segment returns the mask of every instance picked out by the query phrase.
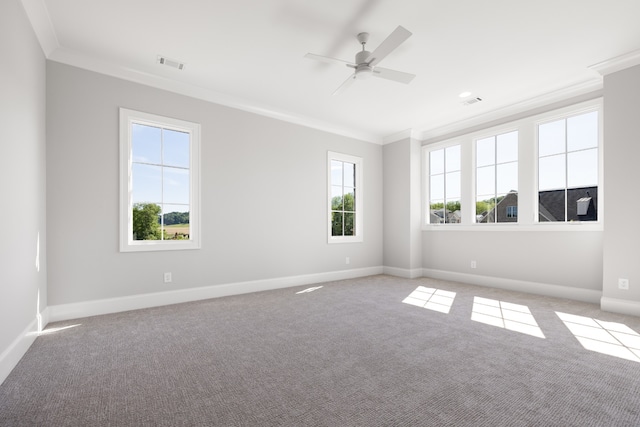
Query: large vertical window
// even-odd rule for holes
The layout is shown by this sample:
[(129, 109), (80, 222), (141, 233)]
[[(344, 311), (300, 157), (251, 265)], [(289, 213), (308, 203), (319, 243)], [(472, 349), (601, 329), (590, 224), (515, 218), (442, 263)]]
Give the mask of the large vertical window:
[(329, 204), (329, 226), (328, 234), (329, 242), (357, 242), (362, 241), (363, 227), (362, 179), (363, 173), (362, 158), (333, 152), (328, 152), (328, 182)]
[(448, 147), (430, 151), (428, 160), (429, 168), (429, 218), (428, 222), (432, 224), (457, 223), (461, 222), (461, 145), (454, 145)]
[(518, 131), (506, 133), (477, 140), (476, 147), (476, 223), (492, 223), (517, 222), (518, 188)]
[(120, 109), (121, 187), (121, 251), (181, 249), (199, 248), (199, 136), (199, 124), (124, 109)]
[(598, 148), (599, 144), (598, 111), (585, 113), (538, 125), (538, 222), (597, 221), (598, 179)]

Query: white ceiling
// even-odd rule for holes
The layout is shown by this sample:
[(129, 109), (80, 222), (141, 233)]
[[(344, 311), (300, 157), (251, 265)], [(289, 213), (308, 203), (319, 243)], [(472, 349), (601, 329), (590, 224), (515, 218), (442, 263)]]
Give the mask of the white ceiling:
[[(640, 62), (640, 0), (627, 0), (316, 0), (22, 0), (46, 56), (50, 59), (317, 128), (380, 143), (409, 128), (420, 140), (521, 109), (601, 88), (602, 76), (592, 66), (621, 56), (633, 65)], [(332, 93), (349, 75), (349, 69), (304, 59), (307, 52), (353, 61), (360, 46), (354, 36), (363, 31), (371, 33), (367, 50), (373, 50), (400, 24), (414, 34), (381, 62), (380, 66), (418, 75), (409, 85), (378, 79), (358, 81), (342, 94), (332, 97)], [(158, 54), (186, 63), (183, 71), (157, 64)], [(467, 90), (484, 101), (471, 106), (463, 106), (458, 94)]]

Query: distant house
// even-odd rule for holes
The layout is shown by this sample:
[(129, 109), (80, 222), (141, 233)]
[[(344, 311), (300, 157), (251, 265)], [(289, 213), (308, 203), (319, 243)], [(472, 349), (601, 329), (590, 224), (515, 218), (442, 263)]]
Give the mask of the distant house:
[(498, 223), (518, 222), (518, 191), (512, 190), (506, 195), (488, 212), (484, 212), (477, 215), (476, 219), (478, 223), (492, 223), (496, 222), (496, 215)]
[(461, 214), (460, 210), (452, 211), (447, 210), (443, 208), (438, 209), (431, 209), (430, 214), (430, 219), (429, 223), (432, 224), (453, 223), (461, 223)]
[[(566, 221), (597, 221), (597, 187), (582, 187), (566, 190)], [(518, 221), (518, 191), (511, 191), (495, 205), (492, 210), (478, 214), (475, 219), (480, 223), (506, 223)], [(565, 222), (565, 190), (539, 191), (539, 222)]]
[[(597, 205), (598, 187), (585, 187), (570, 189), (566, 190), (566, 221), (597, 221)], [(539, 191), (539, 222), (550, 222), (565, 221), (565, 190)]]

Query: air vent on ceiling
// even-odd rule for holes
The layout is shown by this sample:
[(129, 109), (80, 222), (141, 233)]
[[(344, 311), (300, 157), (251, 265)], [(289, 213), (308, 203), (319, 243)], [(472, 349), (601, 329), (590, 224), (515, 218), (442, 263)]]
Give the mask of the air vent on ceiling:
[(159, 55), (157, 60), (159, 64), (164, 65), (181, 70), (183, 69), (185, 64), (179, 61), (175, 60)]
[(466, 99), (461, 103), (466, 106), (472, 105), (481, 101), (482, 101), (482, 98), (478, 97), (471, 97), (473, 98)]

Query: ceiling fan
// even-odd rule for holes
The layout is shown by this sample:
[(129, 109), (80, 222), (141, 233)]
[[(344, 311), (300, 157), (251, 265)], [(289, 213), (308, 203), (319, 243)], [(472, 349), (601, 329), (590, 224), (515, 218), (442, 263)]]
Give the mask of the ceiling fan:
[(407, 84), (411, 82), (415, 75), (394, 70), (378, 67), (377, 64), (393, 51), (408, 38), (413, 34), (400, 25), (373, 51), (373, 52), (366, 51), (365, 46), (369, 38), (369, 33), (363, 32), (358, 34), (357, 38), (362, 46), (362, 50), (356, 54), (354, 63), (334, 58), (308, 53), (305, 56), (306, 58), (328, 63), (336, 64), (348, 67), (354, 69), (354, 73), (344, 82), (339, 86), (333, 94), (336, 95), (342, 92), (356, 80), (366, 79), (372, 76)]

